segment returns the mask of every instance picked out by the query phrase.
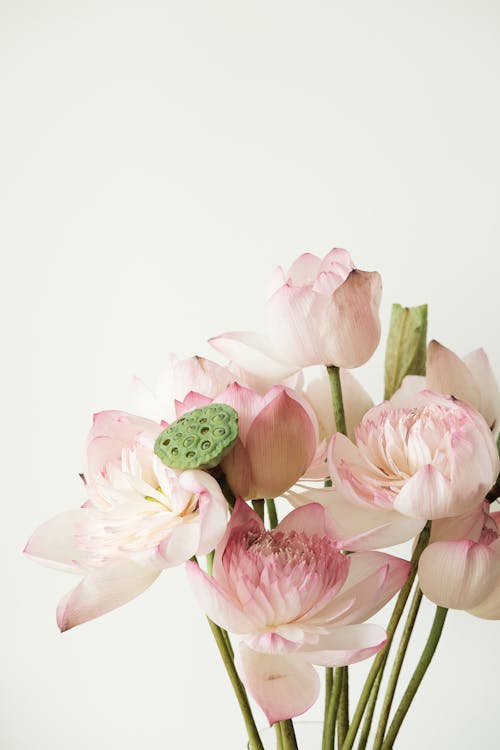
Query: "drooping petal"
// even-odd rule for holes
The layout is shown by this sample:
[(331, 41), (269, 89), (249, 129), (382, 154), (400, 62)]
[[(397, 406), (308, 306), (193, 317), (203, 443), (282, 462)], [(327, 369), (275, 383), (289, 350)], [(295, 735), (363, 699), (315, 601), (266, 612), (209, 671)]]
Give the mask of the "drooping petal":
[(38, 562), (63, 571), (73, 573), (81, 573), (81, 568), (77, 563), (83, 551), (77, 545), (75, 536), (82, 523), (84, 517), (87, 512), (84, 508), (69, 511), (59, 514), (38, 527), (30, 538), (23, 551), (27, 555)]
[(344, 666), (361, 661), (378, 652), (386, 644), (386, 633), (384, 629), (371, 623), (365, 623), (342, 626), (333, 628), (329, 634), (321, 636), (313, 648), (309, 645), (302, 648), (298, 653), (310, 662), (319, 666)]
[(150, 586), (158, 576), (161, 571), (157, 568), (145, 566), (125, 558), (121, 558), (89, 572), (76, 588), (71, 591), (60, 601), (57, 611), (57, 623), (62, 632), (118, 608), (140, 594)]
[(430, 545), (422, 553), (419, 564), (419, 580), (423, 593), (432, 601), (440, 606), (456, 609), (472, 609), (481, 603), (490, 594), (498, 579), (500, 572), (500, 555), (486, 545), (474, 543), (470, 540), (436, 542)]
[(320, 684), (319, 677), (313, 667), (305, 661), (293, 655), (271, 655), (255, 651), (242, 642), (237, 653), (236, 663), (238, 671), (245, 686), (267, 716), (270, 724), (300, 715), (313, 705), (319, 696)]
[(243, 612), (240, 607), (235, 604), (214, 578), (206, 575), (194, 561), (188, 561), (185, 566), (189, 581), (194, 591), (201, 608), (211, 620), (224, 629), (237, 634), (245, 634), (253, 632), (255, 625), (252, 619)]

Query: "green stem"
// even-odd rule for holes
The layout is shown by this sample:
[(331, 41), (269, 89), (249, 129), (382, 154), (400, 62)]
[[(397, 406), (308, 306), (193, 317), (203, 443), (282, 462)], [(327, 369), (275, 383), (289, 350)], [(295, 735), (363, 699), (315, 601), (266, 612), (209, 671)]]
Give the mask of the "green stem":
[(266, 499), (266, 503), (269, 519), (270, 524), (270, 528), (273, 529), (278, 525), (278, 519), (275, 502), (273, 498)]
[(407, 601), (416, 575), (420, 556), (428, 543), (430, 534), (430, 522), (428, 522), (420, 534), (418, 541), (412, 556), (410, 573), (398, 596), (390, 619), (387, 628), (387, 641), (383, 649), (379, 651), (373, 662), (367, 677), (359, 700), (343, 745), (341, 750), (351, 750), (353, 745), (379, 670), (384, 668), (393, 637), (404, 610)]
[(386, 658), (377, 674), (375, 681), (372, 688), (367, 706), (362, 729), (358, 745), (358, 750), (365, 750), (369, 735), (373, 718), (376, 703), (382, 679), (387, 658)]
[(291, 719), (280, 722), (281, 726), (281, 732), (282, 738), (283, 750), (298, 750), (298, 747), (295, 734), (293, 723)]
[(435, 652), (440, 639), (448, 611), (447, 609), (437, 606), (435, 615), (429, 636), (419, 661), (406, 690), (401, 700), (382, 746), (382, 750), (391, 750), (402, 723), (410, 707), (419, 686), (427, 670)]
[(207, 619), (213, 634), (239, 704), (248, 734), (250, 750), (264, 750), (252, 713), (245, 689), (238, 675), (229, 651), (227, 645), (226, 639), (221, 628), (208, 618)]
[(282, 732), (281, 723), (277, 721), (274, 725), (275, 732), (276, 738), (276, 750), (283, 750), (283, 743)]
[(411, 604), (393, 665), (389, 678), (382, 707), (374, 743), (373, 750), (380, 750), (382, 745), (397, 684), (410, 639), (422, 599), (422, 592), (419, 586), (417, 585)]
[(339, 367), (330, 364), (327, 368), (330, 384), (332, 402), (336, 427), (336, 431), (345, 435), (347, 434), (344, 410), (340, 377), (340, 371)]
[(349, 726), (349, 683), (348, 666), (337, 668), (336, 673), (343, 673), (340, 699), (337, 724), (337, 735), (339, 748), (341, 748), (346, 737)]
[(325, 696), (324, 715), (326, 719), (326, 717), (329, 705), (332, 692), (333, 684), (333, 674), (334, 670), (330, 667), (325, 667)]
[(322, 750), (334, 750), (335, 742), (335, 729), (339, 707), (344, 673), (340, 669), (336, 669), (335, 676), (333, 683), (333, 687), (328, 705), (328, 709), (325, 716), (324, 726), (323, 731)]
[(256, 500), (252, 500), (252, 504), (253, 508), (258, 515), (264, 523), (264, 516), (265, 504), (264, 499), (254, 499)]

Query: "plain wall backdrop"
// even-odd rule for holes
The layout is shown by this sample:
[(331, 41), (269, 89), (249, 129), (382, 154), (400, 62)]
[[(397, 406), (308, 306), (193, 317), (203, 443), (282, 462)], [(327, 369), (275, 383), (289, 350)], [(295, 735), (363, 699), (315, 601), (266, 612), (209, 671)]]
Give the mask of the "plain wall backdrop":
[[(134, 373), (152, 383), (168, 352), (211, 355), (206, 338), (227, 330), (262, 328), (262, 305), (271, 271), (307, 249), (322, 255), (335, 245), (349, 248), (358, 267), (382, 272), (384, 290), (381, 312), (386, 337), (391, 302), (430, 305), (429, 334), (462, 354), (482, 344), (500, 373), (500, 341), (498, 336), (500, 121), (500, 9), (496, 0), (396, 2), (242, 0), (0, 0), (1, 222), (4, 403), (2, 411), (2, 572), (0, 746), (6, 750), (193, 750), (244, 750), (244, 733), (238, 710), (207, 627), (179, 568), (168, 572), (142, 596), (121, 609), (60, 636), (54, 622), (57, 599), (75, 583), (72, 577), (32, 564), (20, 552), (36, 525), (85, 499), (78, 473), (84, 468), (83, 444), (94, 411), (109, 408), (133, 409), (129, 386)], [(452, 612), (436, 657), (397, 742), (399, 749), (497, 747), (499, 624)], [(358, 375), (377, 401), (382, 395), (383, 345)], [(407, 663), (414, 664), (433, 612), (428, 606)], [(350, 670), (354, 696), (367, 665)], [(321, 717), (321, 700), (308, 717)]]

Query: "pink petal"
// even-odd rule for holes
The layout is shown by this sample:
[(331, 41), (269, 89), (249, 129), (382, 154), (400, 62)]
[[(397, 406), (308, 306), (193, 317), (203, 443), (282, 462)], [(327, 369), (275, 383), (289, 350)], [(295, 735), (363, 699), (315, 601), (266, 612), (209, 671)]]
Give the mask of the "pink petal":
[(274, 399), (261, 410), (253, 421), (247, 435), (246, 446), (251, 467), (252, 481), (249, 497), (253, 498), (270, 497), (277, 497), (294, 484), (306, 471), (314, 456), (317, 443), (316, 424), (312, 422), (308, 413), (296, 398), (292, 398), (287, 390), (281, 389), (276, 394)]
[(387, 547), (404, 542), (415, 537), (422, 529), (425, 524), (425, 520), (406, 517), (395, 511), (388, 511), (365, 503), (361, 506), (352, 502), (333, 488), (317, 488), (298, 493), (291, 490), (284, 495), (292, 505), (305, 504), (312, 502), (319, 502), (326, 508), (329, 519), (332, 523), (339, 548), (351, 551), (377, 549)]
[(349, 556), (350, 564), (349, 574), (340, 593), (337, 597), (337, 601), (341, 603), (342, 599), (354, 598), (355, 602), (350, 610), (336, 619), (336, 624), (345, 624), (360, 623), (370, 618), (389, 602), (392, 598), (401, 588), (407, 579), (411, 569), (411, 564), (407, 561), (397, 557), (379, 552), (357, 552)]
[(335, 433), (332, 438), (328, 450), (328, 466), (333, 485), (339, 493), (343, 494), (347, 500), (364, 509), (373, 507), (368, 501), (366, 496), (361, 496), (355, 486), (350, 480), (351, 466), (354, 474), (358, 473), (365, 473), (369, 468), (357, 446), (352, 443), (347, 437), (340, 433)]
[[(258, 514), (240, 497), (235, 500), (235, 505), (225, 532), (215, 551), (213, 566), (213, 575), (221, 585), (226, 585), (226, 574), (222, 562), (223, 555), (232, 535), (240, 536), (250, 532), (260, 533), (264, 529), (264, 525)], [(230, 585), (228, 581), (228, 589)]]
[(319, 537), (329, 536), (335, 540), (335, 532), (328, 520), (325, 510), (320, 504), (313, 502), (293, 510), (284, 517), (277, 526), (277, 530), (286, 533), (294, 531), (298, 533), (304, 533), (309, 536), (317, 535)]
[(300, 255), (293, 263), (290, 267), (286, 276), (286, 281), (298, 286), (307, 285), (311, 285), (320, 271), (322, 263), (321, 259), (312, 253), (307, 252)]
[(82, 573), (77, 561), (83, 552), (75, 542), (75, 536), (87, 512), (85, 509), (75, 509), (60, 514), (39, 526), (32, 535), (23, 551), (27, 555), (34, 560), (51, 567), (72, 573)]
[(440, 606), (456, 609), (470, 609), (476, 607), (489, 595), (496, 583), (500, 574), (500, 555), (487, 546), (467, 540), (437, 542), (428, 546), (421, 555), (419, 566), (419, 579), (422, 590), (427, 597)]
[(326, 358), (326, 338), (328, 322), (326, 313), (330, 296), (318, 294), (309, 287), (293, 286), (286, 284), (275, 292), (268, 301), (266, 306), (269, 334), (276, 351), (276, 355), (283, 362), (295, 364), (297, 368), (315, 364), (324, 364), (331, 363)]
[(411, 408), (415, 406), (417, 402), (417, 397), (419, 393), (427, 387), (426, 378), (422, 376), (413, 376), (409, 375), (404, 378), (400, 387), (393, 395), (390, 400), (391, 405), (395, 408)]
[(319, 677), (313, 667), (303, 660), (292, 655), (271, 655), (256, 651), (241, 642), (236, 659), (236, 665), (244, 685), (265, 713), (270, 724), (300, 715), (313, 705), (318, 698), (320, 687)]
[(120, 559), (109, 563), (88, 573), (78, 586), (71, 591), (60, 601), (57, 612), (57, 623), (62, 632), (102, 615), (119, 607), (136, 597), (151, 585), (161, 572), (157, 569), (139, 564), (127, 559)]
[(318, 643), (313, 648), (309, 645), (298, 652), (302, 657), (319, 666), (343, 666), (361, 661), (375, 654), (386, 644), (386, 634), (384, 629), (374, 624), (366, 623), (332, 628), (331, 632), (327, 635), (320, 636)]
[(248, 432), (255, 418), (264, 405), (264, 398), (256, 392), (237, 383), (234, 383), (217, 396), (214, 402), (225, 404), (233, 408), (238, 413), (238, 437), (245, 446)]
[(167, 567), (173, 567), (184, 563), (190, 559), (198, 550), (200, 538), (200, 524), (198, 518), (191, 521), (182, 521), (177, 525), (172, 528), (169, 534), (158, 546), (158, 551), (164, 560)]
[(185, 564), (188, 579), (194, 591), (201, 608), (211, 620), (224, 629), (237, 634), (247, 634), (255, 631), (255, 624), (223, 590), (215, 579), (206, 575), (195, 562), (190, 561)]
[(478, 409), (480, 399), (478, 389), (473, 377), (465, 363), (453, 352), (434, 340), (429, 343), (427, 350), (427, 365), (426, 374), (427, 386), (430, 390), (440, 393), (449, 394), (468, 402)]
[(481, 348), (474, 351), (464, 357), (463, 360), (472, 376), (478, 388), (480, 398), (478, 409), (485, 419), (491, 429), (497, 432), (500, 420), (500, 391), (490, 363), (485, 351)]
[(327, 311), (327, 328), (330, 333), (327, 340), (326, 353), (328, 358), (325, 363), (351, 369), (364, 364), (373, 354), (380, 340), (380, 321), (378, 312), (381, 294), (381, 279), (379, 273), (353, 270), (345, 281), (334, 293)]
[[(427, 519), (441, 518), (445, 516), (456, 515), (465, 512), (467, 508), (457, 507), (457, 499), (449, 480), (445, 478), (441, 472), (432, 465), (428, 464), (417, 471), (404, 485), (394, 501), (394, 507), (398, 512), (414, 518)], [(473, 498), (473, 504), (478, 503)]]
[(212, 399), (194, 391), (191, 391), (187, 393), (182, 401), (176, 400), (174, 401), (175, 413), (175, 418), (178, 419), (186, 413), (195, 409), (200, 408), (212, 403)]
[(454, 517), (448, 517), (434, 520), (431, 526), (431, 535), (430, 539), (431, 543), (438, 541), (449, 541), (465, 539), (469, 539), (476, 542), (479, 540), (483, 526), (484, 516), (483, 503), (481, 503), (470, 512)]
[(94, 414), (93, 424), (88, 436), (88, 442), (98, 437), (106, 437), (113, 438), (125, 444), (131, 445), (139, 434), (145, 432), (159, 432), (161, 428), (159, 424), (151, 420), (139, 416), (116, 410), (108, 410)]
[(181, 474), (179, 481), (182, 487), (199, 496), (199, 544), (196, 553), (204, 555), (209, 553), (220, 541), (224, 535), (227, 527), (228, 507), (219, 485), (211, 475), (202, 471), (186, 471)]
[(499, 576), (495, 585), (491, 592), (476, 606), (467, 610), (472, 614), (483, 619), (496, 620), (500, 620), (500, 576)]

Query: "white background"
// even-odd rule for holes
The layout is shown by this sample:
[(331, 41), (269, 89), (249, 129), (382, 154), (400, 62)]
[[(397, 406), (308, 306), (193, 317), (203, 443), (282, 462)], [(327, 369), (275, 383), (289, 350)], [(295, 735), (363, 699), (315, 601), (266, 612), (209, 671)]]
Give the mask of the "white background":
[[(60, 636), (55, 625), (55, 602), (75, 582), (70, 577), (35, 565), (20, 555), (26, 540), (38, 523), (84, 500), (78, 473), (84, 468), (83, 443), (94, 410), (132, 407), (128, 389), (133, 373), (152, 382), (168, 352), (210, 354), (206, 338), (226, 330), (261, 328), (263, 299), (271, 271), (307, 249), (324, 255), (333, 245), (348, 247), (358, 268), (381, 271), (384, 283), (382, 310), (385, 339), (390, 303), (430, 303), (430, 334), (462, 354), (482, 344), (500, 371), (500, 342), (498, 337), (500, 120), (499, 5), (493, 0), (394, 2), (124, 0), (0, 0), (1, 107), (2, 305), (4, 373), (2, 505), (1, 746), (7, 750), (134, 750), (140, 748), (237, 750), (245, 745), (237, 708), (203, 619), (187, 589), (182, 568), (166, 573), (150, 590), (124, 608)], [(498, 747), (498, 624), (451, 612), (440, 649), (396, 745), (403, 749)], [(359, 375), (377, 400), (382, 390), (382, 347)], [(353, 685), (359, 685), (365, 666), (351, 669)], [(424, 626), (409, 663), (422, 645)], [(309, 718), (320, 718), (320, 701)]]

